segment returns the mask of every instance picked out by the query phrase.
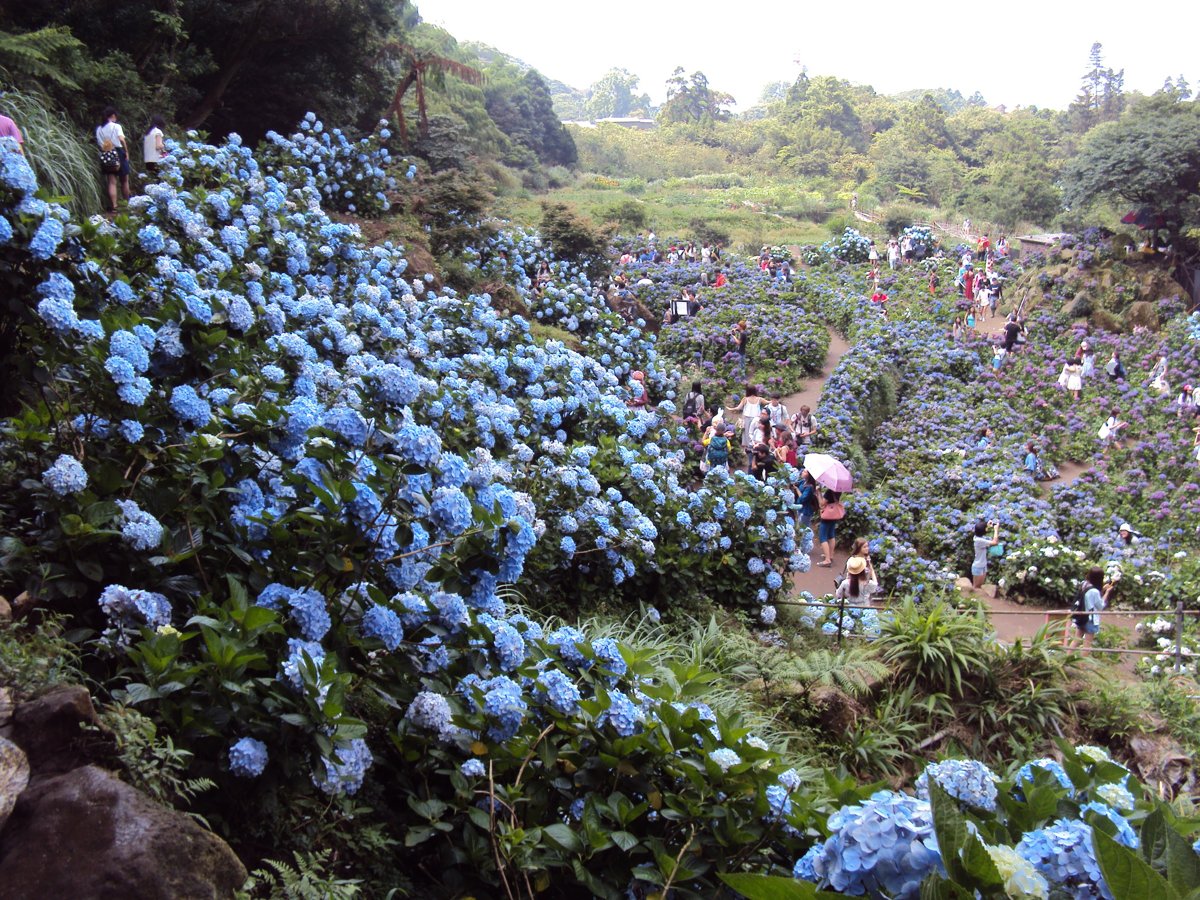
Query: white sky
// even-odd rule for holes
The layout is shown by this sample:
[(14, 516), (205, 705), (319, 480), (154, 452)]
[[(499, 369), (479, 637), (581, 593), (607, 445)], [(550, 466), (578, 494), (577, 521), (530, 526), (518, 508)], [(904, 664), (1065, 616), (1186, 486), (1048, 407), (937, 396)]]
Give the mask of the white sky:
[(804, 64), (810, 75), (834, 75), (888, 94), (914, 88), (952, 87), (967, 96), (978, 89), (989, 103), (1065, 108), (1077, 93), (1092, 42), (1102, 42), (1106, 66), (1125, 70), (1125, 90), (1157, 91), (1166, 76), (1184, 75), (1195, 91), (1200, 87), (1200, 2), (1185, 0), (1128, 3), (1111, 0), (1012, 0), (1002, 3), (932, 5), (916, 2), (798, 0), (603, 0), (416, 0), (423, 20), (443, 27), (461, 41), (478, 40), (529, 63), (545, 76), (584, 90), (612, 67), (623, 67), (641, 77), (641, 88), (657, 104), (665, 98), (664, 82), (676, 66), (704, 72), (713, 88), (734, 95), (738, 112), (754, 105), (766, 84), (778, 80), (793, 81)]

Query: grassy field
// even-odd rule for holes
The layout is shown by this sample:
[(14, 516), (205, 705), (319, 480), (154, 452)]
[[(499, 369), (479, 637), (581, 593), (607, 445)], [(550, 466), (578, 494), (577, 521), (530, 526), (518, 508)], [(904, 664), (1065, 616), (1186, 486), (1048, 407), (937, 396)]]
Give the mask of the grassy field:
[(497, 212), (520, 223), (540, 222), (542, 201), (565, 202), (599, 223), (618, 219), (613, 209), (630, 200), (644, 210), (646, 225), (664, 239), (693, 237), (697, 220), (728, 236), (730, 247), (752, 253), (764, 244), (788, 244), (819, 243), (829, 237), (831, 224), (838, 227), (849, 210), (833, 206), (827, 199), (794, 183), (751, 176), (712, 174), (647, 182), (639, 178), (617, 180), (590, 174), (580, 174), (572, 185), (538, 194), (527, 191), (514, 191), (497, 199)]

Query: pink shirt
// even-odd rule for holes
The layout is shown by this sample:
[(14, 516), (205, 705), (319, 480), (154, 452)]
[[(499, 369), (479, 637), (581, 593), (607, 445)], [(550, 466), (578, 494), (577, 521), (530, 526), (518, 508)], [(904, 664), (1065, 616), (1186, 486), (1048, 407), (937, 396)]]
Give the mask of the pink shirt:
[(0, 114), (0, 138), (8, 137), (13, 139), (19, 144), (23, 144), (23, 137), (16, 123), (10, 118)]

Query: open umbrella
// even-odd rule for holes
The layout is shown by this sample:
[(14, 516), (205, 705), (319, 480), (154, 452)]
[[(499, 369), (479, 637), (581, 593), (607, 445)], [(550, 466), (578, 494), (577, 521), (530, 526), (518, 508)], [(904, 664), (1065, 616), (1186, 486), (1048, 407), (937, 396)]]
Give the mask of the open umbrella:
[(851, 474), (843, 464), (827, 454), (809, 453), (804, 456), (803, 465), (818, 483), (832, 490), (839, 492), (845, 492), (853, 489), (853, 480)]

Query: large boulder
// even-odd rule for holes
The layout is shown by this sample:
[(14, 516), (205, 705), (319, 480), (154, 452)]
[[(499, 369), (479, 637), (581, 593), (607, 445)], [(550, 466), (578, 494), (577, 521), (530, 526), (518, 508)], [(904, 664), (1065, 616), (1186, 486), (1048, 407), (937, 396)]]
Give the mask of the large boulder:
[(34, 772), (41, 775), (65, 772), (92, 762), (104, 762), (113, 758), (115, 747), (111, 734), (98, 717), (87, 688), (76, 685), (55, 688), (40, 696), (16, 706), (12, 722), (12, 740), (21, 747), (29, 758)]
[(231, 897), (246, 880), (247, 872), (229, 846), (185, 815), (160, 806), (104, 769), (87, 765), (64, 774), (38, 778), (25, 789), (0, 836), (0, 900), (65, 897), (75, 900), (206, 900)]

